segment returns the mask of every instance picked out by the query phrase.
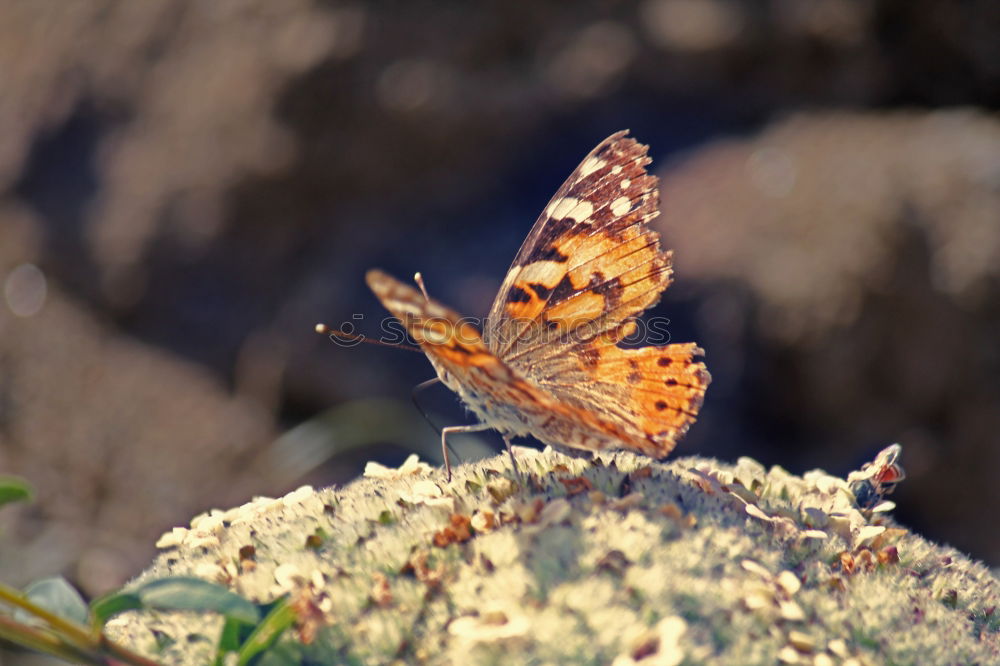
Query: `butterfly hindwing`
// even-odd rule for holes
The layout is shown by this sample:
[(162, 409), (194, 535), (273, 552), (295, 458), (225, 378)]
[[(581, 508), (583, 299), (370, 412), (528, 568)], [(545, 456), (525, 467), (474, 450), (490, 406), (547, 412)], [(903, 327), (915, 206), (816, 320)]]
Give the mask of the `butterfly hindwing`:
[(694, 360), (704, 352), (693, 343), (672, 344), (661, 347), (626, 349), (613, 344), (598, 344), (583, 342), (575, 355), (564, 357), (565, 362), (549, 364), (554, 370), (550, 376), (535, 378), (540, 387), (558, 398), (586, 411), (598, 410), (607, 421), (617, 424), (632, 434), (634, 447), (656, 458), (666, 456), (693, 422), (701, 406), (710, 376), (703, 364)]

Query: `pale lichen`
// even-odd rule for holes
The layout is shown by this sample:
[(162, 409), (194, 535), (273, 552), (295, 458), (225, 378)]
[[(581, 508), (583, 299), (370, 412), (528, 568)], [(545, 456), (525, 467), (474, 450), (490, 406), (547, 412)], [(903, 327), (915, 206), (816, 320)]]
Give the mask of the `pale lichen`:
[[(409, 465), (405, 474), (383, 472), (340, 489), (302, 490), (280, 500), (257, 500), (241, 508), (194, 519), (189, 533), (173, 531), (157, 561), (138, 580), (215, 571), (214, 580), (255, 601), (269, 601), (282, 594), (303, 595), (316, 602), (307, 646), (298, 642), (305, 632), (290, 632), (282, 639), (294, 653), (321, 663), (525, 663), (660, 664), (991, 663), (1000, 658), (1000, 636), (994, 609), (1000, 599), (1000, 584), (983, 565), (898, 527), (884, 511), (861, 510), (845, 482), (817, 470), (801, 477), (742, 458), (734, 465), (687, 457), (660, 463), (627, 453), (605, 454), (591, 461), (517, 447), (522, 484), (504, 456), (458, 467), (450, 484), (440, 471)], [(220, 624), (217, 618), (180, 613), (133, 614), (111, 621), (110, 636), (170, 664), (208, 664)], [(235, 566), (251, 554), (254, 566)]]

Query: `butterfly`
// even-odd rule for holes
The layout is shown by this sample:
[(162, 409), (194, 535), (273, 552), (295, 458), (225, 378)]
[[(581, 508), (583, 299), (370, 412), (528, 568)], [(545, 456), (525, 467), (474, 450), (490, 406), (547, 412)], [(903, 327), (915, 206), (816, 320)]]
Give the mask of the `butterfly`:
[(885, 496), (892, 493), (898, 483), (905, 479), (905, 472), (898, 462), (903, 448), (898, 444), (892, 444), (879, 452), (874, 461), (870, 463), (865, 463), (859, 471), (851, 472), (847, 479), (850, 489), (855, 496), (857, 505), (863, 509), (871, 509), (883, 500)]
[(646, 172), (648, 147), (627, 136), (627, 130), (611, 135), (590, 152), (557, 191), (533, 226), (504, 279), (481, 332), (466, 318), (429, 297), (418, 277), (419, 290), (374, 268), (366, 274), (367, 284), (390, 313), (399, 319), (430, 361), (440, 381), (455, 392), (477, 418), (476, 424), (445, 427), (441, 439), (447, 475), (452, 478), (446, 439), (454, 433), (499, 430), (510, 453), (512, 437), (529, 436), (560, 450), (595, 452), (625, 448), (658, 459), (666, 456), (695, 420), (711, 377), (703, 362), (696, 360), (705, 354), (694, 342), (626, 349), (618, 344), (637, 331), (636, 317), (656, 303), (672, 279), (672, 252), (661, 250), (659, 235), (648, 225), (659, 213), (658, 179)]

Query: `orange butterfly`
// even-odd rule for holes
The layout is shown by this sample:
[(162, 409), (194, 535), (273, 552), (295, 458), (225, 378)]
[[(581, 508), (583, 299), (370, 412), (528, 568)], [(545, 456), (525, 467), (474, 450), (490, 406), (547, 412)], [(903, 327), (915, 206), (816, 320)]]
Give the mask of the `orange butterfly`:
[(495, 299), (482, 334), (457, 313), (429, 298), (422, 287), (419, 291), (376, 269), (368, 272), (366, 282), (385, 307), (401, 321), (432, 363), (440, 380), (460, 397), (479, 420), (476, 424), (443, 428), (442, 447), (449, 480), (452, 476), (445, 445), (449, 434), (495, 429), (501, 433), (510, 452), (510, 437), (529, 435), (556, 448), (595, 451), (626, 448), (658, 459), (667, 455), (696, 418), (711, 378), (704, 364), (694, 359), (705, 353), (694, 343), (627, 349), (617, 344), (636, 330), (635, 318), (657, 302), (671, 280), (671, 251), (661, 251), (658, 234), (647, 226), (659, 213), (657, 178), (646, 173), (647, 148), (620, 131), (600, 143), (576, 168), (544, 209), (514, 260)]

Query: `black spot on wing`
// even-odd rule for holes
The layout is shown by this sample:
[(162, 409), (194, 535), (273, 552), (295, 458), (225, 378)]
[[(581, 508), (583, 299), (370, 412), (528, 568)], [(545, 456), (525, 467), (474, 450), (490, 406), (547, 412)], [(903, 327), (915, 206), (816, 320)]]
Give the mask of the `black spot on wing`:
[(591, 278), (591, 282), (588, 288), (605, 298), (607, 302), (607, 309), (614, 309), (619, 305), (623, 291), (621, 280), (617, 276), (609, 280), (605, 280), (603, 275), (596, 271)]
[(507, 301), (513, 303), (527, 303), (532, 300), (531, 295), (526, 291), (517, 285), (513, 285), (510, 289), (507, 295)]
[(449, 350), (469, 356), (473, 355), (476, 351), (462, 344), (453, 344), (447, 345)]
[(545, 222), (534, 245), (521, 264), (525, 265), (539, 261), (552, 261), (565, 262), (570, 258), (561, 253), (555, 246), (555, 242), (566, 237), (585, 225), (581, 225), (572, 218), (566, 217), (558, 220), (550, 217)]
[(581, 288), (575, 286), (569, 274), (564, 276), (552, 291), (550, 305), (558, 304), (582, 292), (592, 291), (606, 297), (613, 291), (620, 290), (620, 281), (617, 277), (611, 280), (605, 280), (604, 275), (598, 271), (594, 271), (591, 275), (588, 284)]
[(528, 263), (532, 263), (536, 261), (553, 261), (563, 263), (569, 260), (568, 256), (562, 253), (552, 244), (547, 244), (537, 247), (528, 257)]
[(533, 290), (539, 299), (543, 301), (547, 300), (549, 296), (553, 290), (540, 283), (530, 283), (528, 286)]
[(551, 295), (550, 304), (555, 304), (561, 302), (565, 299), (570, 297), (575, 294), (578, 290), (574, 285), (569, 275), (567, 273), (554, 288)]

